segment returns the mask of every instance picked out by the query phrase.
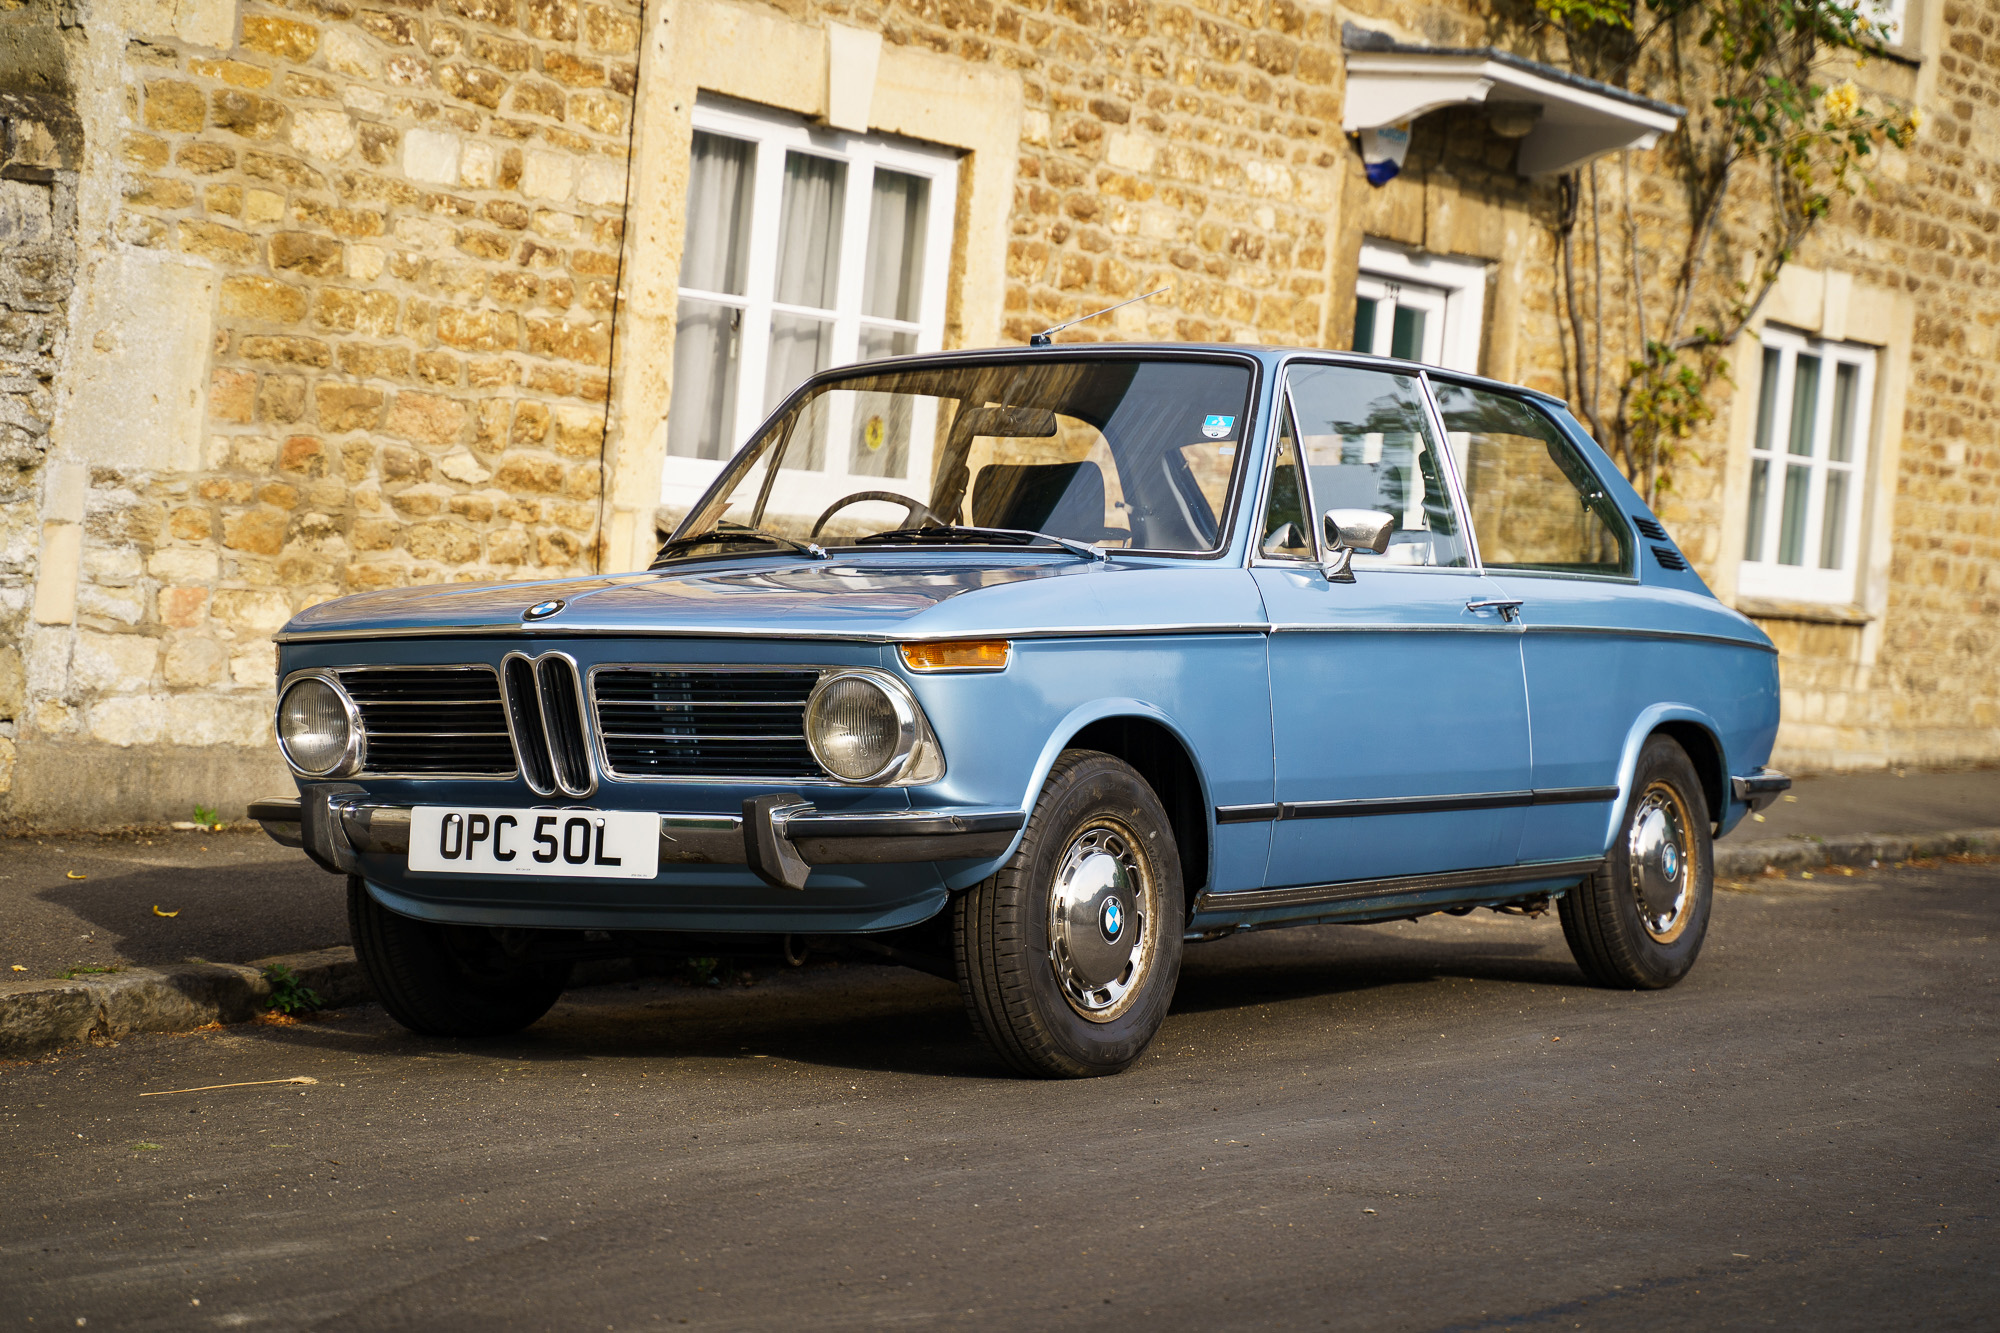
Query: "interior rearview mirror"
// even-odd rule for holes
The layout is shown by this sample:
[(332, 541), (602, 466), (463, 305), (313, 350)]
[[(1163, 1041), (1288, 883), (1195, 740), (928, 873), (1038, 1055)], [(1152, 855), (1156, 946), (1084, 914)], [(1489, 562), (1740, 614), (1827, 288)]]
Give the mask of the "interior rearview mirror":
[(1386, 551), (1395, 526), (1395, 517), (1385, 512), (1354, 509), (1331, 509), (1324, 514), (1323, 525), (1325, 541), (1333, 556), (1322, 569), (1329, 582), (1353, 582), (1352, 557), (1358, 550), (1380, 555)]

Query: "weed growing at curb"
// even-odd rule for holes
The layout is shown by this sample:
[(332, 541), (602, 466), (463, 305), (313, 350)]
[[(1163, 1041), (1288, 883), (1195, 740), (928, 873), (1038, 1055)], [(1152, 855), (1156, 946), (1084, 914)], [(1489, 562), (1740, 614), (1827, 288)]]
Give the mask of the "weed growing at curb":
[(272, 993), (266, 1008), (289, 1015), (314, 1012), (324, 1006), (322, 998), (316, 991), (303, 985), (295, 973), (284, 964), (272, 964), (265, 967), (263, 975), (272, 987)]

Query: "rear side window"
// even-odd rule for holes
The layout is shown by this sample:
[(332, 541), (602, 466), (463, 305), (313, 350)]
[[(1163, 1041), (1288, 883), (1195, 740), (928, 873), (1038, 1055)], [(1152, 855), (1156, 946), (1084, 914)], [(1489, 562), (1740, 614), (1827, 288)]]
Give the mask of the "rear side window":
[(1630, 575), (1632, 567), (1632, 544), (1619, 512), (1579, 453), (1548, 418), (1521, 399), (1450, 383), (1435, 383), (1436, 396), (1461, 473), (1482, 563), (1488, 568), (1591, 575)]

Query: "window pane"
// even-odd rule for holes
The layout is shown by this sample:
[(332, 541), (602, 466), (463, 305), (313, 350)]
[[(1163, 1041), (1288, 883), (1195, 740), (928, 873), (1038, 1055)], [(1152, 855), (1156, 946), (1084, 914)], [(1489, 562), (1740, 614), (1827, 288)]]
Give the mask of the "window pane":
[(1301, 455), (1308, 475), (1315, 520), (1332, 508), (1359, 509), (1390, 513), (1396, 522), (1385, 559), (1392, 563), (1454, 567), (1469, 565), (1469, 557), (1442, 473), (1416, 378), (1351, 367), (1307, 365), (1292, 367), (1287, 376)]
[(1745, 560), (1759, 561), (1763, 559), (1769, 486), (1769, 461), (1762, 459), (1752, 459), (1750, 482), (1749, 507), (1744, 555)]
[(1817, 401), (1821, 366), (1820, 357), (1801, 355), (1796, 360), (1793, 388), (1789, 452), (1794, 455), (1809, 456), (1814, 452), (1813, 437), (1816, 424)]
[(1765, 347), (1762, 353), (1762, 368), (1755, 443), (1755, 449), (1768, 452), (1774, 448), (1773, 431), (1783, 354), (1777, 348)]
[(796, 152), (786, 153), (775, 297), (781, 303), (827, 309), (833, 306), (838, 285), (838, 270), (847, 164), (835, 160)]
[(1315, 551), (1306, 522), (1297, 451), (1289, 414), (1287, 412), (1274, 456), (1271, 481), (1259, 550), (1266, 556), (1307, 560), (1314, 558)]
[(1801, 565), (1804, 559), (1805, 530), (1810, 489), (1811, 466), (1794, 464), (1787, 467), (1783, 494), (1778, 563), (1788, 565)]
[(741, 312), (733, 307), (691, 298), (679, 302), (667, 449), (671, 456), (713, 459), (725, 458), (734, 442), (730, 437), (737, 389)]
[(1825, 482), (1822, 515), (1820, 565), (1824, 569), (1841, 569), (1844, 565), (1844, 546), (1848, 488), (1851, 474), (1845, 470), (1834, 469), (1828, 471)]
[(1371, 297), (1357, 297), (1352, 350), (1365, 353), (1373, 353), (1375, 349), (1375, 336), (1380, 301)]
[(1395, 308), (1392, 336), (1389, 354), (1394, 357), (1415, 361), (1423, 360), (1424, 343), (1427, 313), (1420, 309), (1400, 305)]
[(926, 233), (930, 182), (922, 177), (877, 168), (873, 176), (870, 227), (865, 274), (863, 314), (912, 322), (920, 318), (923, 249)]
[(1851, 461), (1854, 434), (1856, 397), (1858, 392), (1859, 367), (1848, 363), (1835, 363), (1835, 376), (1832, 430), (1829, 445), (1829, 458), (1837, 462)]
[(1631, 549), (1624, 522), (1589, 467), (1550, 420), (1521, 400), (1451, 384), (1437, 385), (1439, 404), (1464, 463), (1467, 495), (1484, 565), (1491, 567), (1596, 574), (1630, 573)]
[(685, 240), (680, 279), (682, 287), (740, 295), (744, 293), (747, 266), (755, 144), (697, 130), (693, 136)]
[[(914, 399), (909, 395), (863, 392), (854, 395), (853, 437), (849, 453), (849, 471), (854, 474), (900, 478), (906, 476), (909, 462)], [(912, 333), (863, 326), (860, 332), (860, 358), (866, 360), (915, 352), (916, 336)]]
[[(771, 323), (771, 338), (766, 380), (766, 411), (774, 410), (782, 400), (806, 378), (830, 364), (833, 330), (831, 321), (774, 312)], [(822, 437), (814, 436), (810, 461), (792, 460), (787, 466), (817, 468), (823, 466)]]

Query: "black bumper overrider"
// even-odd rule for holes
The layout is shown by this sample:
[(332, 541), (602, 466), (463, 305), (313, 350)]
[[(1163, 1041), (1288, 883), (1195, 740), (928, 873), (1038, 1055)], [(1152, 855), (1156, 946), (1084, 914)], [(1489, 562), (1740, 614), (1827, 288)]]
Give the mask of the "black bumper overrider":
[[(1020, 810), (971, 808), (852, 813), (824, 813), (792, 793), (775, 793), (746, 800), (742, 816), (661, 813), (661, 864), (747, 866), (772, 886), (801, 890), (811, 866), (877, 864), (987, 859), (1004, 854), (1027, 817)], [(357, 874), (360, 853), (407, 854), (411, 806), (376, 802), (356, 793), (331, 792), (311, 799), (277, 798), (252, 802), (248, 812), (276, 842), (305, 850), (328, 869)]]

